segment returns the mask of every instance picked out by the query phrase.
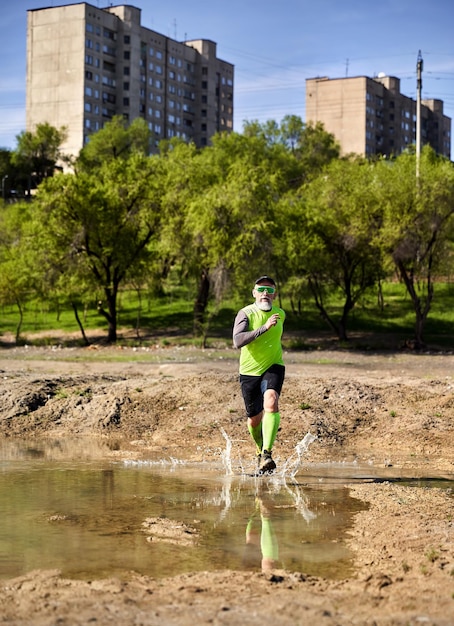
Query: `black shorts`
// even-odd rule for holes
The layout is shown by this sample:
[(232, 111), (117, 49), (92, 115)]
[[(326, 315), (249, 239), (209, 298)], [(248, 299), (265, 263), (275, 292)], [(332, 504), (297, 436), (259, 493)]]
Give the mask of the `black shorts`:
[(252, 417), (259, 414), (263, 409), (263, 395), (268, 388), (276, 391), (280, 396), (285, 376), (285, 366), (277, 364), (273, 364), (266, 372), (260, 376), (253, 376), (240, 374), (240, 383), (246, 411), (247, 417)]

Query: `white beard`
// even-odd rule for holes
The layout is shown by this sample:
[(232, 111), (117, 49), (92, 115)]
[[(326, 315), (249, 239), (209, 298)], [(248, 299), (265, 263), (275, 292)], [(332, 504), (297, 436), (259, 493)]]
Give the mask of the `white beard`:
[(257, 303), (258, 308), (263, 311), (270, 311), (272, 308), (272, 304), (271, 302), (261, 301)]

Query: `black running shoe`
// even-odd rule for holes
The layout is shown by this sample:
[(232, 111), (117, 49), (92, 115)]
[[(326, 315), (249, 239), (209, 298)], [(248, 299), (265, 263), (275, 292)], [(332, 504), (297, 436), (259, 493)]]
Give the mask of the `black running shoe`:
[(263, 450), (262, 456), (262, 460), (261, 464), (259, 468), (259, 474), (263, 474), (272, 473), (276, 469), (276, 465), (273, 459), (270, 451)]

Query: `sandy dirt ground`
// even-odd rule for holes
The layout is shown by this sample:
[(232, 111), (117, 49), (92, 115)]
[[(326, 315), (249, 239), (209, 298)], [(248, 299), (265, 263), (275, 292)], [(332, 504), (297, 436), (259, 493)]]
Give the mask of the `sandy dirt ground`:
[[(44, 626), (93, 624), (150, 625), (312, 625), (454, 625), (454, 501), (451, 489), (409, 487), (392, 480), (349, 485), (351, 495), (368, 503), (366, 508), (356, 513), (347, 543), (354, 556), (353, 573), (349, 579), (331, 580), (310, 576), (303, 572), (276, 570), (253, 573), (241, 571), (196, 572), (158, 580), (133, 573), (121, 578), (86, 581), (63, 579), (58, 571), (37, 570), (15, 579), (0, 581), (0, 624)], [(237, 379), (237, 353), (185, 349), (79, 348), (19, 348), (0, 351), (0, 439), (74, 437), (113, 442), (108, 453), (114, 458), (148, 458), (153, 455), (208, 461), (216, 459), (223, 446), (222, 427), (234, 442), (233, 454), (253, 455), (253, 447), (248, 437)], [(427, 354), (397, 353), (369, 354), (338, 351), (286, 353), (287, 375), (281, 399), (282, 423), (274, 451), (276, 459), (287, 458), (307, 431), (318, 437), (309, 449), (308, 463), (354, 460), (384, 471), (391, 468), (396, 476), (454, 479), (454, 354), (445, 353)]]

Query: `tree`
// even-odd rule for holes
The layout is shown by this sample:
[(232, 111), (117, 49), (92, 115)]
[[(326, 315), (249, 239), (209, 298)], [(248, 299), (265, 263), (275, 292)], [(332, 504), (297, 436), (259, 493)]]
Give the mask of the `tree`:
[(289, 181), (297, 175), (298, 165), (293, 155), (281, 144), (268, 145), (263, 137), (253, 137), (233, 133), (216, 135), (213, 139), (213, 145), (201, 151), (194, 151), (190, 157), (190, 163), (180, 159), (182, 153), (174, 150), (173, 156), (169, 155), (169, 160), (173, 159), (174, 166), (179, 158), (178, 175), (174, 170), (171, 181), (184, 191), (178, 194), (179, 210), (173, 208), (170, 226), (173, 234), (173, 246), (183, 260), (186, 273), (193, 276), (197, 282), (194, 309), (194, 332), (198, 335), (203, 334), (207, 319), (206, 315), (210, 296), (215, 294), (219, 300), (227, 288), (236, 283), (251, 282), (256, 272), (266, 267), (271, 271), (272, 256), (271, 235), (275, 221), (274, 212), (276, 201), (287, 187)]
[(130, 123), (120, 116), (116, 116), (109, 122), (102, 129), (90, 136), (90, 140), (83, 148), (78, 156), (77, 163), (77, 168), (87, 170), (100, 166), (103, 162), (118, 159), (126, 159), (133, 153), (137, 152), (144, 155), (148, 155), (150, 147), (150, 133), (146, 121), (142, 118), (137, 118)]
[(313, 123), (305, 124), (298, 115), (285, 115), (279, 126), (273, 119), (261, 124), (256, 121), (244, 123), (244, 136), (249, 137), (260, 137), (270, 146), (274, 144), (281, 144), (294, 154), (301, 164), (301, 178), (292, 181), (294, 186), (299, 186), (312, 177), (318, 175), (323, 168), (333, 160), (339, 158), (340, 148), (333, 135), (325, 130), (323, 124), (318, 122), (314, 125)]
[(161, 188), (159, 180), (159, 160), (133, 152), (128, 158), (105, 161), (101, 166), (90, 171), (82, 171), (75, 174), (62, 174), (46, 181), (40, 188), (34, 213), (41, 246), (53, 256), (59, 255), (61, 264), (69, 270), (77, 272), (102, 290), (105, 300), (99, 302), (98, 310), (108, 322), (108, 342), (115, 342), (117, 338), (117, 299), (119, 287), (150, 254), (149, 245), (153, 238), (158, 236), (161, 208)]
[(15, 341), (19, 342), (21, 333), (25, 303), (36, 283), (39, 269), (35, 262), (34, 256), (36, 248), (30, 230), (31, 218), (28, 205), (19, 203), (6, 206), (0, 213), (0, 303), (5, 304), (13, 304), (18, 308), (19, 318), (16, 328)]
[(414, 343), (417, 348), (425, 347), (424, 329), (433, 301), (435, 290), (434, 280), (438, 274), (443, 274), (447, 267), (447, 250), (449, 237), (453, 227), (454, 205), (454, 165), (449, 161), (436, 155), (430, 147), (426, 146), (422, 151), (418, 178), (416, 174), (415, 155), (408, 153), (402, 154), (395, 161), (389, 162), (383, 161), (380, 165), (380, 201), (385, 211), (385, 227), (383, 233), (383, 245), (391, 256), (411, 299), (415, 315)]
[[(348, 340), (347, 328), (349, 315), (362, 295), (383, 276), (383, 265), (380, 242), (382, 220), (381, 209), (375, 199), (373, 165), (363, 160), (338, 160), (328, 165), (320, 176), (310, 182), (297, 193), (289, 195), (283, 203), (282, 215), (286, 222), (285, 236), (286, 252), (290, 269), (289, 274), (296, 277), (304, 276), (311, 294), (322, 317), (341, 340)], [(340, 315), (336, 318), (335, 311), (330, 304), (330, 297), (341, 295), (343, 302)]]
[(65, 141), (67, 134), (65, 126), (59, 129), (52, 126), (48, 123), (37, 124), (35, 132), (28, 131), (24, 131), (17, 136), (17, 147), (12, 156), (12, 163), (19, 168), (24, 175), (32, 177), (37, 187), (45, 178), (53, 176), (58, 162), (64, 158), (60, 149), (63, 142)]

